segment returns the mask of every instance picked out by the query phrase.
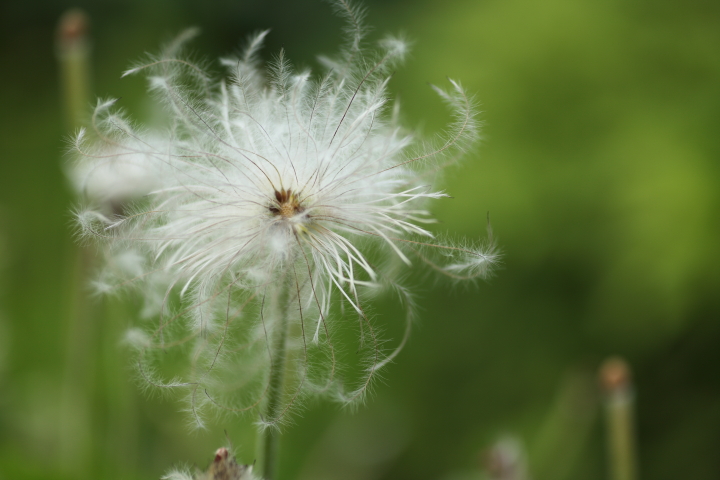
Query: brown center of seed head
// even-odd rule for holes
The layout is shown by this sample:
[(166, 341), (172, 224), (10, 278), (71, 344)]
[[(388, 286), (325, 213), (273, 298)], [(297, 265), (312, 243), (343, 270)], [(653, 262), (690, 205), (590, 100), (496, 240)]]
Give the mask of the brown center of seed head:
[(304, 210), (300, 204), (296, 194), (289, 189), (283, 189), (274, 191), (276, 202), (272, 203), (268, 208), (275, 216), (279, 216), (285, 219), (290, 218)]

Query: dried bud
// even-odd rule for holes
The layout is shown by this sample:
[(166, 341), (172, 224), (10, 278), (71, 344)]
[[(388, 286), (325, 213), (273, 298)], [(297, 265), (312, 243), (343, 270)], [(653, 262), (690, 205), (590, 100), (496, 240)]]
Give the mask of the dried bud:
[(57, 35), (57, 44), (62, 53), (66, 53), (85, 44), (89, 27), (89, 19), (85, 12), (79, 9), (72, 9), (67, 11), (62, 15), (58, 24)]
[(199, 472), (192, 476), (186, 471), (182, 471), (174, 470), (165, 475), (161, 480), (260, 480), (252, 474), (252, 465), (239, 465), (234, 456), (231, 455), (227, 448), (222, 447), (217, 450), (213, 461), (205, 472)]
[(221, 447), (216, 451), (214, 460), (206, 472), (200, 475), (196, 476), (196, 480), (252, 480), (255, 478), (252, 474), (252, 466), (248, 465), (239, 465), (234, 457), (229, 452), (227, 448)]
[(627, 391), (631, 384), (632, 379), (629, 366), (625, 360), (618, 356), (614, 356), (607, 359), (601, 366), (599, 374), (601, 384), (604, 391), (608, 393), (612, 393), (620, 391)]

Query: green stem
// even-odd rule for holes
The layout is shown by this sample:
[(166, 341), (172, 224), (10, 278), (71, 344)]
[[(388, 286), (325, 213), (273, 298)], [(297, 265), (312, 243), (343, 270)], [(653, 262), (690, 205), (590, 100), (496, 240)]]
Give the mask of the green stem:
[[(81, 247), (72, 249), (73, 266), (69, 283), (72, 289), (65, 322), (67, 330), (66, 334), (63, 389), (58, 401), (59, 408), (58, 423), (58, 452), (61, 468), (68, 476), (76, 478), (87, 477), (92, 458), (98, 453), (93, 437), (95, 411), (92, 400), (97, 394), (95, 381), (98, 367), (94, 361), (97, 346), (101, 339), (93, 303), (88, 296), (88, 284), (95, 261), (95, 250)], [(68, 128), (73, 131), (80, 127), (83, 115), (89, 104), (90, 86), (89, 74), (90, 70), (89, 42), (87, 36), (88, 18), (82, 11), (74, 9), (66, 11), (59, 20), (55, 45), (60, 69), (61, 91)]]
[(638, 476), (634, 426), (634, 399), (630, 367), (625, 360), (620, 357), (611, 357), (604, 362), (600, 370), (600, 378), (606, 393), (605, 403), (610, 476), (610, 480), (637, 480)]
[(633, 415), (633, 404), (632, 393), (628, 391), (613, 392), (607, 403), (607, 422), (609, 434), (608, 438), (611, 468), (611, 480), (637, 480), (637, 467), (635, 457), (635, 446), (633, 426), (634, 422)]
[(67, 10), (59, 21), (56, 43), (56, 47), (60, 68), (62, 87), (62, 95), (64, 103), (67, 125), (73, 131), (81, 127), (90, 103), (90, 49), (87, 37), (88, 19), (85, 13), (77, 9)]
[[(272, 360), (267, 401), (262, 414), (264, 420), (271, 422), (277, 421), (283, 409), (283, 401), (287, 363), (287, 347), (288, 331), (291, 324), (288, 320), (289, 300), (288, 276), (284, 276), (280, 280), (276, 291), (271, 299), (277, 316), (275, 330), (273, 328), (271, 350)], [(268, 427), (261, 434), (260, 442), (261, 472), (264, 480), (274, 480), (276, 475), (280, 434), (279, 429), (272, 427)]]

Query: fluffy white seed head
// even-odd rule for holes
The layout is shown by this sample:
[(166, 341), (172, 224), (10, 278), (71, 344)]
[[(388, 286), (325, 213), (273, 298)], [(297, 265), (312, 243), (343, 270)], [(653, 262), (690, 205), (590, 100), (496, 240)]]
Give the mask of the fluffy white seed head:
[[(269, 373), (274, 369), (271, 343), (282, 315), (297, 319), (290, 329), (290, 362), (293, 373), (281, 416), (262, 420), (270, 426), (282, 421), (288, 409), (309, 395), (326, 394), (348, 403), (362, 399), (379, 369), (393, 359), (405, 340), (394, 350), (384, 349), (362, 298), (386, 286), (408, 306), (407, 334), (410, 324), (412, 296), (398, 283), (395, 264), (425, 263), (454, 277), (485, 277), (498, 256), (492, 246), (467, 248), (439, 243), (425, 226), (433, 221), (426, 204), (447, 195), (432, 185), (438, 171), (452, 161), (478, 136), (474, 105), (458, 82), (450, 81), (449, 91), (434, 87), (455, 115), (445, 134), (430, 147), (417, 143), (390, 113), (386, 91), (389, 73), (406, 54), (407, 44), (394, 36), (382, 40), (376, 52), (362, 49), (362, 12), (340, 1), (335, 7), (348, 21), (350, 38), (337, 57), (320, 59), (326, 70), (319, 75), (294, 70), (282, 51), (263, 69), (256, 56), (268, 31), (252, 36), (241, 56), (221, 59), (227, 75), (216, 81), (201, 67), (182, 57), (182, 47), (195, 31), (185, 32), (157, 56), (125, 73), (148, 73), (150, 89), (166, 111), (166, 127), (148, 132), (134, 127), (107, 102), (99, 102), (93, 128), (96, 138), (89, 146), (81, 133), (76, 144), (86, 190), (103, 189), (101, 176), (119, 160), (133, 165), (126, 173), (138, 173), (144, 194), (119, 217), (88, 209), (77, 215), (84, 233), (107, 240), (110, 262), (104, 276), (119, 285), (139, 284), (157, 320), (146, 335), (130, 335), (140, 352), (139, 375), (160, 389), (185, 388), (188, 392), (188, 409), (199, 426), (204, 408), (230, 413), (254, 410), (267, 393)], [(190, 363), (179, 379), (165, 383), (156, 367), (172, 348)], [(352, 352), (364, 354), (354, 386), (340, 380), (340, 362)], [(358, 331), (357, 345), (341, 348), (341, 324)], [(177, 372), (169, 367), (166, 378), (175, 378)]]

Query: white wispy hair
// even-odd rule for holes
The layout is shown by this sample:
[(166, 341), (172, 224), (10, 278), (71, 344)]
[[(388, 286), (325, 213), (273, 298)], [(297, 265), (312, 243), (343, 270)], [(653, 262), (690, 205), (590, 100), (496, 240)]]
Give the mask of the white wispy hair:
[[(125, 204), (143, 196), (158, 187), (163, 176), (161, 169), (166, 166), (153, 160), (153, 153), (145, 151), (146, 141), (140, 137), (130, 138), (120, 134), (132, 128), (120, 112), (110, 112), (117, 100), (98, 100), (92, 119), (95, 134), (99, 137), (99, 142), (88, 141), (87, 129), (81, 129), (73, 140), (72, 149), (82, 153), (67, 171), (67, 175), (75, 189), (82, 195), (92, 201), (105, 213), (111, 213)], [(151, 143), (157, 143), (158, 139), (152, 139)]]
[[(452, 110), (454, 120), (434, 144), (419, 144), (398, 123), (398, 108), (388, 108), (386, 89), (390, 72), (406, 54), (406, 42), (392, 36), (381, 41), (376, 52), (362, 48), (364, 29), (360, 10), (341, 1), (335, 4), (350, 25), (349, 41), (337, 57), (320, 59), (326, 70), (321, 77), (293, 69), (282, 50), (263, 70), (256, 56), (268, 31), (251, 36), (241, 56), (221, 59), (228, 76), (216, 82), (203, 68), (183, 57), (182, 48), (196, 31), (186, 31), (158, 55), (124, 73), (149, 72), (150, 89), (165, 107), (168, 121), (165, 131), (147, 132), (137, 129), (107, 101), (99, 103), (93, 124), (97, 139), (89, 148), (82, 134), (76, 145), (83, 163), (103, 163), (107, 157), (131, 159), (153, 175), (154, 189), (118, 217), (87, 209), (78, 215), (83, 233), (107, 240), (111, 254), (142, 258), (132, 265), (142, 270), (116, 285), (138, 284), (157, 307), (158, 324), (146, 334), (129, 334), (139, 352), (139, 375), (152, 386), (187, 389), (192, 422), (201, 427), (204, 407), (231, 413), (254, 410), (266, 397), (271, 370), (282, 368), (274, 363), (273, 339), (279, 335), (291, 347), (286, 361), (292, 373), (278, 417), (261, 419), (264, 425), (276, 425), (308, 394), (327, 393), (348, 404), (362, 400), (378, 370), (394, 358), (406, 339), (395, 350), (385, 351), (362, 299), (387, 286), (406, 304), (408, 335), (412, 311), (412, 294), (397, 282), (393, 260), (409, 265), (416, 259), (455, 277), (486, 277), (498, 255), (492, 243), (479, 247), (440, 244), (423, 225), (433, 222), (425, 203), (447, 195), (432, 185), (438, 171), (453, 161), (478, 137), (474, 104), (458, 82), (451, 80), (449, 90), (433, 87)], [(332, 304), (339, 303), (359, 321), (348, 324), (359, 331), (358, 345), (341, 347), (347, 336), (335, 325), (349, 315), (333, 314)], [(340, 380), (341, 359), (361, 353), (361, 373), (350, 388)], [(190, 361), (189, 369), (162, 368), (171, 350)], [(282, 317), (297, 319), (285, 336), (277, 332)]]

